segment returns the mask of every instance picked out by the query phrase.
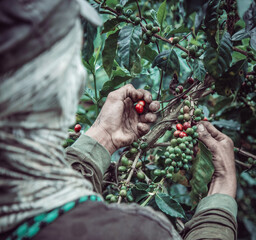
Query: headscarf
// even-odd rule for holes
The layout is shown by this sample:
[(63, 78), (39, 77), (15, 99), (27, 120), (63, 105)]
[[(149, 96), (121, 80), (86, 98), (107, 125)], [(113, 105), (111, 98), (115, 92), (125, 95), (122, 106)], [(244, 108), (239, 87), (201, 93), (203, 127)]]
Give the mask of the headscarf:
[(19, 69), (8, 73), (0, 77), (0, 190), (1, 194), (0, 201), (0, 233), (4, 232), (16, 226), (25, 219), (54, 208), (85, 195), (93, 194), (91, 183), (83, 178), (80, 174), (72, 169), (65, 160), (62, 144), (67, 135), (68, 127), (74, 122), (76, 109), (84, 84), (86, 74), (81, 62), (80, 53), (82, 38), (81, 22), (77, 19), (75, 26), (65, 37), (54, 45), (50, 49), (24, 65)]

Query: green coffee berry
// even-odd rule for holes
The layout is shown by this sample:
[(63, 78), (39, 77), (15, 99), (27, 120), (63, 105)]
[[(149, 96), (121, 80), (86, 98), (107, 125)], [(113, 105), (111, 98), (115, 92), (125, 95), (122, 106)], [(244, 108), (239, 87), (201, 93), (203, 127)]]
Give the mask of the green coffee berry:
[(127, 166), (129, 165), (129, 161), (127, 157), (123, 156), (121, 160), (122, 165)]
[(161, 174), (161, 170), (159, 169), (155, 169), (153, 173), (155, 176), (160, 176)]
[(194, 112), (195, 117), (196, 116), (200, 116), (202, 112), (201, 109), (197, 108)]
[(177, 146), (177, 139), (172, 139), (171, 142), (171, 146), (173, 146), (173, 147)]
[(125, 190), (121, 190), (119, 193), (120, 196), (125, 197), (126, 197), (127, 193), (127, 191)]
[(141, 180), (144, 180), (145, 179), (145, 175), (142, 171), (138, 171), (137, 174), (137, 178)]
[(171, 158), (167, 158), (165, 161), (165, 165), (169, 166), (170, 164), (171, 166), (172, 159)]
[(146, 29), (151, 30), (152, 30), (153, 26), (151, 23), (149, 23), (146, 25)]
[(173, 174), (170, 173), (166, 174), (166, 178), (169, 179), (173, 178), (172, 177), (172, 175)]
[(118, 169), (118, 171), (123, 172), (124, 172), (128, 169), (124, 166), (119, 166)]

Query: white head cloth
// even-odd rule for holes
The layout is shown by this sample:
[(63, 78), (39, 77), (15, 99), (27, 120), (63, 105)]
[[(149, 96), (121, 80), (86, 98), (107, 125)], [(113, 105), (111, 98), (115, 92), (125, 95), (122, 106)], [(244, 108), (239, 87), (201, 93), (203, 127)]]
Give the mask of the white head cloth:
[(81, 63), (80, 52), (82, 37), (82, 32), (79, 19), (76, 24), (67, 36), (58, 42), (49, 50), (17, 70), (0, 77), (0, 195), (0, 233), (12, 228), (27, 218), (54, 208), (85, 195), (92, 194), (92, 184), (84, 179), (67, 164), (64, 158), (64, 152), (61, 145), (67, 136), (67, 129), (74, 122), (76, 109), (86, 75), (85, 71)]

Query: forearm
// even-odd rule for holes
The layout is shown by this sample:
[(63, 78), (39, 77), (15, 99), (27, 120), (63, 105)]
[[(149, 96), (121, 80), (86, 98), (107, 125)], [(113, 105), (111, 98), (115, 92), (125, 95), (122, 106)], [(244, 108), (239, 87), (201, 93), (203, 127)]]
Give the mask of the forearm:
[(217, 193), (224, 194), (228, 195), (234, 198), (235, 198), (236, 194), (237, 184), (235, 173), (236, 172), (232, 173), (232, 174), (221, 177), (213, 177), (208, 193), (208, 196), (212, 195)]
[(195, 214), (191, 220), (185, 224), (185, 228), (182, 232), (183, 238), (187, 240), (206, 239), (218, 239), (225, 240), (236, 239), (237, 233), (237, 225), (236, 221), (237, 209), (237, 204), (233, 198), (225, 194), (214, 194), (201, 200), (198, 206)]
[(90, 137), (85, 135), (81, 135), (74, 144), (66, 149), (66, 160), (73, 168), (79, 172), (88, 180), (93, 184), (94, 190), (100, 193), (101, 191), (101, 187), (103, 176), (110, 164), (110, 155), (108, 151), (100, 144), (95, 140)]

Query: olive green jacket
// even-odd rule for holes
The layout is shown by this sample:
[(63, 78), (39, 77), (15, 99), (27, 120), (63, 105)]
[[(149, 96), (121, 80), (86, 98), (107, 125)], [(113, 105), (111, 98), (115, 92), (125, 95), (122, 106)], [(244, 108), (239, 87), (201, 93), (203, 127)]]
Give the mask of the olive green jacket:
[[(201, 200), (192, 219), (184, 225), (186, 226), (181, 233), (182, 238), (187, 240), (198, 239), (221, 239), (226, 240), (237, 239), (237, 222), (236, 224), (237, 206), (236, 201), (230, 196), (222, 194), (214, 194)], [(77, 141), (70, 147), (66, 148), (66, 159), (74, 169), (80, 172), (87, 180), (91, 181), (96, 192), (101, 193), (102, 189), (101, 185), (102, 183), (103, 175), (109, 166), (110, 165), (111, 157), (108, 151), (101, 145), (93, 139), (85, 135), (81, 135)], [(161, 231), (164, 229), (169, 229), (169, 239), (181, 239), (169, 221), (160, 213), (155, 211), (153, 215), (155, 217), (154, 221), (158, 222), (158, 226), (163, 226), (159, 229), (152, 228), (150, 231)], [(136, 206), (132, 207), (132, 208), (137, 209), (138, 216), (143, 211), (146, 213), (152, 218), (152, 210)], [(131, 207), (124, 206), (121, 203), (121, 207), (116, 204), (111, 204), (110, 208), (117, 208), (121, 209), (129, 214)], [(160, 237), (160, 239), (164, 239), (164, 237)]]

